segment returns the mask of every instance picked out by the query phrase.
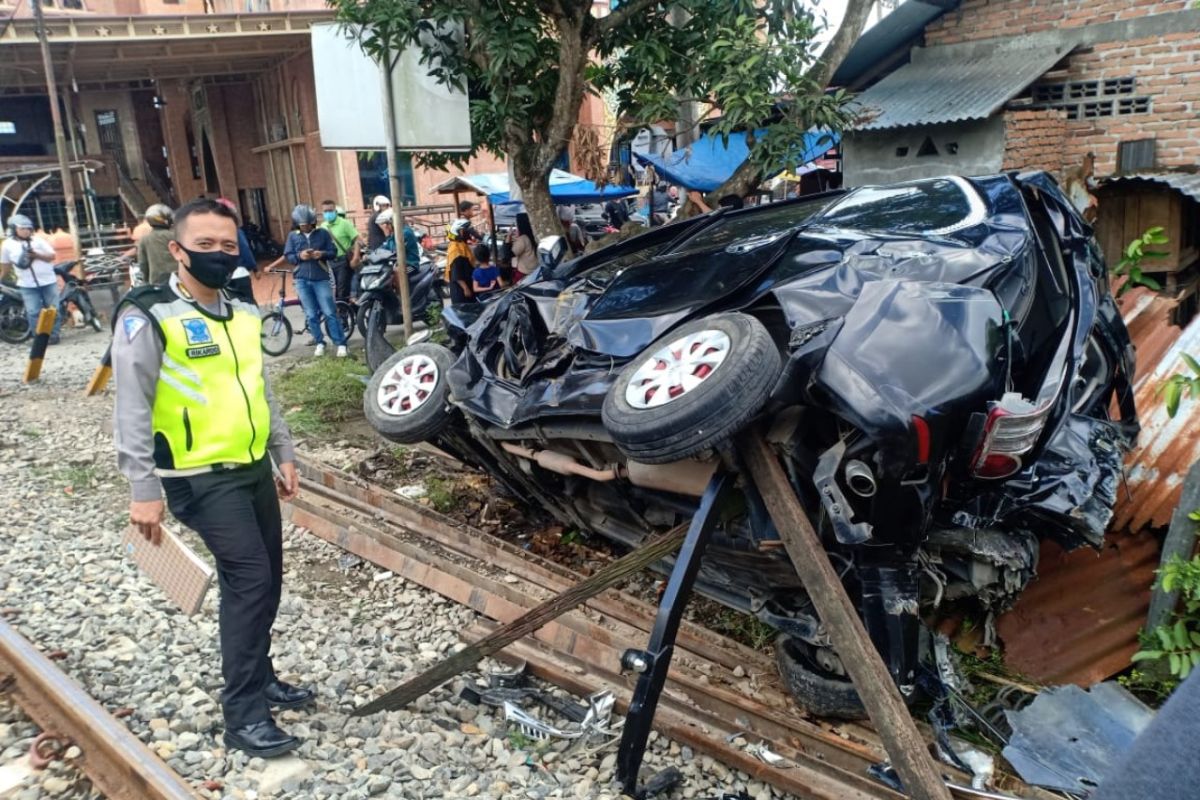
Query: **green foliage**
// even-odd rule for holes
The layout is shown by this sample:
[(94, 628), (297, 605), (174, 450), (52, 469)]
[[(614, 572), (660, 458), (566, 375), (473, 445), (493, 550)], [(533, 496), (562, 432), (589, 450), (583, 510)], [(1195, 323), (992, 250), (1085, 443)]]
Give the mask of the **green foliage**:
[(1128, 280), (1118, 289), (1118, 297), (1138, 285), (1157, 291), (1162, 289), (1161, 283), (1145, 274), (1141, 263), (1146, 259), (1165, 258), (1168, 254), (1147, 249), (1156, 246), (1166, 244), (1169, 240), (1159, 225), (1149, 228), (1140, 236), (1129, 243), (1117, 264), (1112, 270), (1115, 275), (1128, 275)]
[(1155, 704), (1165, 701), (1178, 685), (1180, 681), (1173, 678), (1164, 678), (1158, 675), (1134, 668), (1126, 674), (1118, 677), (1119, 684)]
[(1181, 353), (1181, 358), (1192, 373), (1192, 377), (1182, 373), (1177, 373), (1168, 378), (1159, 389), (1159, 393), (1164, 396), (1167, 411), (1170, 417), (1174, 418), (1178, 410), (1182, 396), (1186, 393), (1193, 398), (1200, 396), (1200, 362), (1187, 353)]
[(806, 0), (676, 0), (666, 4), (651, 0), (626, 0), (606, 17), (593, 16), (593, 0), (329, 0), (340, 22), (356, 32), (363, 50), (384, 65), (406, 46), (420, 46), (423, 63), (440, 82), (468, 92), (474, 149), (462, 154), (419, 153), (418, 163), (436, 167), (461, 163), (480, 149), (509, 156), (533, 214), (537, 201), (526, 184), (535, 179), (545, 181), (552, 166), (571, 141), (584, 92), (615, 94), (619, 117), (637, 126), (677, 117), (680, 100), (691, 99), (714, 106), (721, 114), (712, 131), (723, 136), (739, 131), (766, 130), (752, 142), (751, 161), (761, 165), (785, 163), (812, 125), (841, 130), (852, 120), (847, 93), (828, 93), (812, 79), (814, 37), (822, 27)]
[(442, 323), (442, 317), (444, 309), (443, 305), (437, 301), (429, 305), (426, 317), (426, 322), (431, 333), (429, 341), (433, 343), (445, 346), (449, 345), (450, 341), (449, 337)]
[(297, 365), (274, 380), (273, 385), (287, 421), (296, 435), (319, 435), (333, 432), (340, 424), (361, 417), (362, 399), (364, 388), (363, 379), (370, 375), (366, 366), (352, 359), (317, 358)]
[(425, 478), (425, 486), (430, 506), (440, 513), (448, 513), (456, 506), (455, 488), (452, 482), (444, 478), (433, 476)]
[[(1200, 555), (1185, 560), (1175, 554), (1159, 571), (1158, 584), (1165, 592), (1179, 592), (1180, 603), (1170, 622), (1157, 626), (1143, 641), (1143, 648), (1133, 655), (1131, 661), (1166, 661), (1171, 675), (1183, 680), (1200, 665)], [(1200, 511), (1192, 511), (1188, 517), (1194, 521), (1200, 520)]]

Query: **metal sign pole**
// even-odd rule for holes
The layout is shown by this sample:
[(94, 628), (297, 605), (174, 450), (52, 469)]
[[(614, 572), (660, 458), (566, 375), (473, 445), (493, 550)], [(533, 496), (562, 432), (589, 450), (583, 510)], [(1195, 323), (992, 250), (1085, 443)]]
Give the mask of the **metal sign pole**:
[(404, 242), (404, 218), (402, 212), (402, 198), (400, 179), (397, 166), (397, 135), (396, 131), (392, 73), (395, 61), (389, 53), (383, 66), (384, 74), (385, 98), (385, 123), (387, 142), (386, 156), (393, 216), (393, 226), (397, 247), (397, 266), (396, 273), (399, 277), (399, 287), (406, 342), (413, 335), (413, 321)]
[(81, 255), (79, 232), (76, 217), (74, 188), (68, 162), (64, 130), (58, 103), (59, 99), (49, 46), (45, 29), (41, 0), (31, 0), (33, 8), (45, 75), (48, 100), (50, 107), (61, 181), (63, 189), (69, 232), (73, 240), (76, 253)]

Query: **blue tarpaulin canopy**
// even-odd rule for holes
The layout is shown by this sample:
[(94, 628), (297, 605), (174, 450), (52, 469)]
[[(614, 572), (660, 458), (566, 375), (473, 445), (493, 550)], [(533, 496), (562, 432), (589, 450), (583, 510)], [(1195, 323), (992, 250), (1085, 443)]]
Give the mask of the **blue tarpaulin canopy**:
[[(731, 133), (726, 143), (720, 136), (705, 134), (689, 147), (666, 155), (634, 153), (635, 157), (643, 164), (653, 166), (662, 179), (690, 190), (710, 192), (722, 185), (746, 159), (749, 153), (745, 132)], [(812, 130), (805, 134), (803, 145), (793, 158), (789, 157), (787, 163), (779, 165), (771, 174), (806, 164), (818, 158), (840, 141), (840, 136), (835, 132)], [(765, 135), (766, 131), (758, 131), (755, 136)]]
[[(638, 194), (635, 186), (606, 186), (601, 189), (593, 182), (568, 172), (556, 169), (550, 174), (549, 185), (551, 197), (556, 204), (591, 203)], [(447, 194), (456, 192), (471, 191), (487, 196), (491, 206), (522, 202), (511, 199), (508, 173), (499, 172), (455, 177), (433, 188), (434, 193)]]

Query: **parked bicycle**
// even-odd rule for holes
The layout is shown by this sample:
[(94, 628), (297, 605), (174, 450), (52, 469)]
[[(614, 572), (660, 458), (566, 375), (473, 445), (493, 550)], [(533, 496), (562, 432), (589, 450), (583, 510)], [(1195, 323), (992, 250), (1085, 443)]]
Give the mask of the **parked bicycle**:
[[(263, 350), (269, 355), (280, 356), (289, 349), (295, 333), (303, 334), (308, 332), (306, 316), (299, 331), (293, 332), (292, 324), (285, 314), (286, 308), (302, 305), (298, 297), (287, 298), (286, 286), (288, 276), (294, 272), (290, 269), (277, 268), (268, 270), (271, 274), (280, 274), (280, 285), (278, 299), (271, 307), (272, 310), (263, 316), (261, 338)], [(356, 310), (354, 304), (344, 300), (336, 300), (336, 313), (348, 340), (352, 336)]]

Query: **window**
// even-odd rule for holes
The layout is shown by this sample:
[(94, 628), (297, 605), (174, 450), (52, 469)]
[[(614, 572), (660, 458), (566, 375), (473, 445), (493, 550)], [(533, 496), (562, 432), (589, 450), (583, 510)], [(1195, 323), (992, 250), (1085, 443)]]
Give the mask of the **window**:
[(910, 149), (906, 146), (900, 146), (896, 148), (895, 153), (897, 157), (907, 157)]
[(939, 155), (938, 149), (932, 139), (933, 138), (927, 136), (922, 143), (916, 155), (920, 157), (934, 156)]
[(1150, 109), (1150, 97), (1127, 97), (1135, 92), (1137, 85), (1136, 77), (1130, 76), (1110, 79), (1037, 84), (1031, 90), (1032, 108), (1039, 109), (1051, 108), (1065, 110), (1067, 119), (1073, 121), (1121, 115), (1148, 113)]
[(956, 176), (887, 187), (869, 187), (853, 191), (824, 214), (822, 222), (833, 226), (851, 229), (939, 235), (946, 234), (977, 224), (984, 218), (986, 209), (976, 190), (965, 180)]
[(1118, 173), (1131, 173), (1155, 168), (1155, 138), (1149, 138), (1143, 139), (1124, 141), (1120, 142), (1118, 148), (1117, 169)]

